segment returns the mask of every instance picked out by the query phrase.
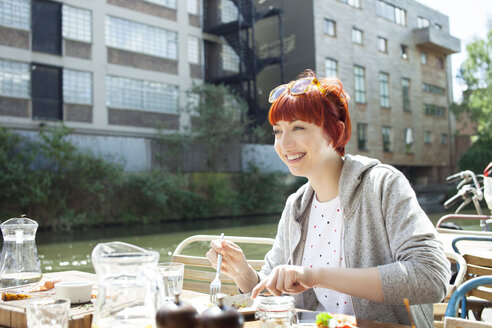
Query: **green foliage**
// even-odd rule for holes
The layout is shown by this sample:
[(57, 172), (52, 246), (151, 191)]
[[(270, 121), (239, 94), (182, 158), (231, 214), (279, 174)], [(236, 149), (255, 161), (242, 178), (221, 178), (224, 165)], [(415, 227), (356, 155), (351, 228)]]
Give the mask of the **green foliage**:
[(244, 100), (232, 92), (227, 85), (202, 84), (193, 86), (187, 93), (189, 99), (186, 110), (192, 116), (191, 141), (207, 145), (207, 165), (209, 169), (215, 169), (218, 163), (217, 159), (224, 160), (228, 160), (222, 156), (225, 148), (232, 147), (239, 147), (249, 122), (246, 117), (247, 105)]
[(210, 217), (279, 212), (282, 208), (288, 188), (284, 182), (284, 175), (261, 173), (256, 167), (247, 173), (206, 173), (184, 174), (160, 170), (137, 172), (124, 172), (121, 164), (108, 161), (89, 153), (77, 149), (70, 141), (70, 129), (63, 127), (40, 130), (38, 138), (29, 138), (0, 127), (0, 186), (3, 190), (0, 194), (0, 210), (1, 220), (24, 214), (38, 222), (41, 228), (49, 228), (57, 230), (68, 230), (98, 225), (148, 223), (182, 219), (200, 219)]
[(466, 85), (466, 89), (463, 95), (463, 99), (461, 104), (453, 106), (453, 110), (457, 113), (466, 112), (469, 114), (472, 121), (477, 122), (478, 136), (480, 138), (492, 139), (492, 44), (492, 28), (489, 29), (486, 39), (477, 39), (466, 46), (468, 57), (462, 65), (460, 69), (460, 77)]
[(243, 210), (249, 213), (260, 213), (264, 214), (281, 211), (281, 206), (285, 200), (285, 194), (282, 192), (285, 188), (282, 179), (283, 175), (279, 173), (261, 173), (257, 167), (251, 164), (248, 172), (237, 175), (238, 195), (238, 202)]
[(485, 135), (479, 139), (469, 148), (465, 154), (463, 154), (458, 163), (459, 170), (470, 170), (478, 174), (482, 174), (487, 165), (492, 161), (492, 138), (488, 139)]
[(91, 217), (91, 220), (101, 221), (107, 209), (104, 201), (106, 197), (111, 195), (113, 185), (117, 184), (122, 168), (114, 164), (106, 162), (90, 153), (76, 151), (74, 146), (66, 137), (71, 131), (65, 127), (52, 129), (42, 129), (39, 133), (39, 139), (30, 139), (13, 133), (1, 127), (0, 134), (2, 139), (0, 153), (0, 166), (4, 168), (4, 173), (0, 181), (0, 185), (6, 192), (2, 193), (0, 200), (4, 212), (12, 212), (12, 217), (24, 213), (32, 217), (38, 217), (41, 224), (58, 228), (64, 228), (71, 225), (68, 221), (63, 225), (59, 226), (58, 217), (88, 217), (87, 213), (93, 211), (99, 213), (99, 218)]

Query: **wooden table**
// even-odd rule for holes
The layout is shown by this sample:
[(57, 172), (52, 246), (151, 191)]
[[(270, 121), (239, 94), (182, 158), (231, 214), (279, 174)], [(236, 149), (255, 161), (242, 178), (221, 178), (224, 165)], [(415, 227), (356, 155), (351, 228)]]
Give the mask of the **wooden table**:
[[(27, 328), (25, 309), (27, 304), (32, 298), (22, 300), (5, 302), (0, 300), (0, 327), (17, 328)], [(70, 311), (69, 328), (90, 328), (91, 324), (94, 307), (92, 303), (77, 305), (72, 305)], [(66, 271), (64, 272), (44, 273), (41, 283), (46, 280), (60, 279), (62, 281), (90, 281), (94, 283), (95, 289), (97, 276), (94, 274), (77, 271)], [(203, 297), (203, 293), (183, 290), (181, 297), (185, 301), (199, 296)], [(53, 289), (48, 291), (35, 293), (26, 293), (37, 297), (50, 298), (56, 295)], [(36, 287), (30, 285), (10, 288), (4, 290), (30, 291)]]
[[(29, 299), (24, 300), (4, 302), (0, 300), (0, 327), (15, 328), (27, 328), (26, 322), (25, 307)], [(74, 305), (71, 307), (70, 314), (69, 328), (90, 328), (91, 324), (94, 307), (92, 303), (80, 305)], [(78, 271), (67, 271), (63, 272), (49, 273), (43, 275), (43, 280), (61, 279), (63, 281), (91, 281), (96, 283), (96, 275)], [(359, 327), (363, 327), (387, 328), (391, 327), (402, 328), (407, 328), (410, 326), (376, 322), (365, 320), (357, 320)], [(183, 290), (181, 296), (182, 300), (188, 302), (193, 299), (199, 297), (203, 298), (206, 294), (198, 292)], [(246, 321), (243, 328), (260, 328), (260, 322), (258, 321)], [(49, 291), (39, 293), (44, 293), (43, 297), (55, 297), (54, 289)], [(35, 288), (32, 286), (17, 287), (8, 289), (24, 289), (29, 290)], [(245, 320), (254, 320), (254, 315), (245, 315)]]
[[(359, 328), (410, 328), (410, 326), (391, 323), (376, 322), (368, 320), (358, 319), (357, 322)], [(260, 322), (258, 321), (252, 321), (248, 322), (245, 322), (243, 328), (260, 328)]]
[[(28, 298), (22, 300), (5, 302), (0, 300), (0, 326), (14, 328), (27, 328), (25, 311), (26, 305), (32, 298)], [(71, 306), (70, 315), (69, 328), (90, 328), (92, 319), (93, 307), (92, 303)], [(66, 272), (44, 273), (41, 283), (46, 280), (77, 281), (85, 281), (96, 282), (96, 275), (84, 272), (76, 271), (64, 271)], [(30, 293), (28, 292), (40, 284), (37, 285), (28, 285), (4, 289), (1, 291), (11, 290), (29, 294), (35, 297), (50, 298), (55, 297), (54, 289), (42, 292)]]

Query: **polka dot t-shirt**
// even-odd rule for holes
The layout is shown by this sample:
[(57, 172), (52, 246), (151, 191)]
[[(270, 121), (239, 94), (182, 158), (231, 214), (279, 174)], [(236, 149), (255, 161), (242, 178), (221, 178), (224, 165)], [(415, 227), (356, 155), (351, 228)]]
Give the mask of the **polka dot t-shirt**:
[[(342, 231), (343, 227), (342, 210), (340, 203), (339, 196), (327, 202), (320, 203), (314, 196), (309, 219), (309, 224), (303, 258), (302, 261), (302, 266), (314, 268), (315, 267), (322, 267), (345, 268), (343, 245), (344, 241)], [(314, 287), (314, 291), (321, 306), (316, 310), (353, 315), (354, 311), (350, 296), (330, 289)]]

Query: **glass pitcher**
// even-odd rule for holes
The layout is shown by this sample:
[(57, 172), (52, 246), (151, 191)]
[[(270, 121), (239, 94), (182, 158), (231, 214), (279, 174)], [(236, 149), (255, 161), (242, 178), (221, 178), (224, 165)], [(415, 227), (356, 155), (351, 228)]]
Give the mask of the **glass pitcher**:
[(0, 288), (3, 288), (22, 285), (40, 281), (42, 276), (35, 240), (35, 236), (38, 225), (36, 221), (26, 218), (11, 218), (0, 225), (3, 236), (3, 243), (0, 264)]
[(159, 252), (149, 251), (133, 245), (121, 242), (111, 242), (97, 244), (92, 253), (92, 260), (98, 279), (98, 294), (91, 328), (154, 328), (156, 311), (162, 304), (163, 296), (163, 282), (157, 271), (157, 266), (159, 258)]

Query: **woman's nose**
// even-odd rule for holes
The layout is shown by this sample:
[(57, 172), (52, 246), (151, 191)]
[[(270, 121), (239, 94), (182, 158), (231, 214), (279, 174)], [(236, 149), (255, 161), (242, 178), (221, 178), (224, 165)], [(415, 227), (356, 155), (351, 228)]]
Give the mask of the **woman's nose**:
[(295, 143), (292, 137), (289, 133), (282, 133), (282, 134), (279, 140), (279, 144), (283, 149), (287, 149), (293, 145)]

